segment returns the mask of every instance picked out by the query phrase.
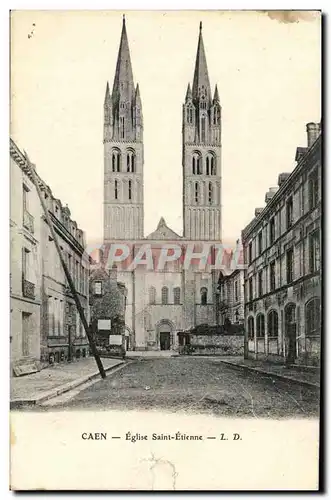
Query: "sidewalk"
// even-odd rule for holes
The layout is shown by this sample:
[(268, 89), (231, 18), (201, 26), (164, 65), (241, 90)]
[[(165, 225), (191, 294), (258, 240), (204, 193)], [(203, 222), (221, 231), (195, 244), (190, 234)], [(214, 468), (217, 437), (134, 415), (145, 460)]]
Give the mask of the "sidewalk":
[(168, 358), (180, 355), (177, 351), (173, 351), (169, 350), (170, 351), (127, 351), (126, 354), (126, 359), (147, 358)]
[[(35, 405), (50, 398), (68, 391), (92, 379), (100, 377), (98, 369), (94, 358), (90, 357), (83, 360), (70, 363), (56, 364), (44, 369), (39, 372), (20, 377), (12, 377), (10, 381), (10, 404), (11, 408), (16, 408), (25, 405)], [(102, 362), (105, 370), (107, 372), (119, 365), (124, 363), (122, 359), (102, 358)]]
[(248, 359), (244, 359), (241, 357), (223, 357), (218, 359), (223, 363), (243, 369), (247, 369), (251, 371), (265, 375), (269, 375), (276, 378), (294, 382), (298, 382), (307, 386), (319, 388), (320, 386), (320, 371), (318, 367), (307, 367), (298, 365), (296, 366), (292, 365), (288, 368), (281, 363), (272, 363), (267, 361)]

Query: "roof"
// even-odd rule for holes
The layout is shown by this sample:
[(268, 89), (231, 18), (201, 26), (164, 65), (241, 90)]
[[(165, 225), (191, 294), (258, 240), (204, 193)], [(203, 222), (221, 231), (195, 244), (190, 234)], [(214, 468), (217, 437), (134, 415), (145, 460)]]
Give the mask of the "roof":
[(181, 236), (179, 235), (168, 226), (167, 225), (164, 218), (162, 217), (161, 217), (157, 227), (156, 230), (149, 234), (146, 238), (146, 239), (159, 240), (168, 240), (181, 239)]

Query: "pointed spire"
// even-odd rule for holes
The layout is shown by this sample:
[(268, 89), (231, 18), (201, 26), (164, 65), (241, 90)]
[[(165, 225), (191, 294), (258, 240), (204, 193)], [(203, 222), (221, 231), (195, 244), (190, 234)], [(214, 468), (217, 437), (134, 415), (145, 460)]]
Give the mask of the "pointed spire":
[(192, 99), (192, 93), (190, 84), (189, 82), (187, 89), (186, 96), (185, 100), (188, 101), (190, 99)]
[(107, 80), (106, 90), (104, 103), (105, 105), (109, 103), (110, 101), (110, 96), (109, 83)]
[(217, 84), (215, 86), (214, 96), (213, 99), (213, 103), (219, 103), (219, 96)]
[(123, 14), (123, 20), (121, 37), (117, 61), (114, 81), (113, 88), (113, 95), (116, 100), (120, 100), (121, 96), (125, 100), (131, 101), (134, 96), (134, 88), (133, 75), (130, 54), (127, 34), (126, 27), (125, 17)]
[(198, 98), (201, 91), (203, 90), (202, 87), (204, 87), (206, 99), (209, 101), (211, 100), (211, 94), (209, 78), (204, 46), (202, 34), (202, 23), (200, 22), (199, 32), (199, 36), (195, 67), (193, 85), (192, 92), (193, 96), (193, 100)]
[(158, 229), (166, 225), (165, 219), (162, 217), (161, 217), (158, 224), (157, 229)]
[(141, 101), (140, 94), (139, 84), (137, 82), (135, 93), (135, 101), (136, 105), (141, 105)]

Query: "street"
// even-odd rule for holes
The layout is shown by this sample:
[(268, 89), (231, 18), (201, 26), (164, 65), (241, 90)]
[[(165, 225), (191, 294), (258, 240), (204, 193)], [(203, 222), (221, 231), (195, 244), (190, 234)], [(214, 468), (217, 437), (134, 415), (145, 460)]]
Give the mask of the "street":
[(76, 391), (73, 396), (65, 395), (45, 404), (40, 410), (47, 410), (51, 405), (53, 410), (162, 410), (170, 412), (201, 413), (221, 416), (263, 418), (317, 417), (319, 410), (319, 393), (317, 389), (305, 387), (298, 384), (271, 378), (225, 365), (221, 360), (210, 357), (199, 358), (194, 357), (160, 358), (129, 361), (126, 366), (107, 376), (105, 380), (99, 381), (81, 391)]

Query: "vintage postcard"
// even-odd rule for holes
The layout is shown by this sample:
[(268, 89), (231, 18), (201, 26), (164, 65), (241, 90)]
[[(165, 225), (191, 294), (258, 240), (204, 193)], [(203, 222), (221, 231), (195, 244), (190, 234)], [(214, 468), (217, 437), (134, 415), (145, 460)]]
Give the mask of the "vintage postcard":
[(322, 145), (321, 98), (321, 13), (317, 11), (15, 11), (11, 11), (10, 244), (10, 379), (11, 463), (10, 486), (11, 490), (222, 491), (315, 491), (320, 488), (319, 425), (320, 406)]

